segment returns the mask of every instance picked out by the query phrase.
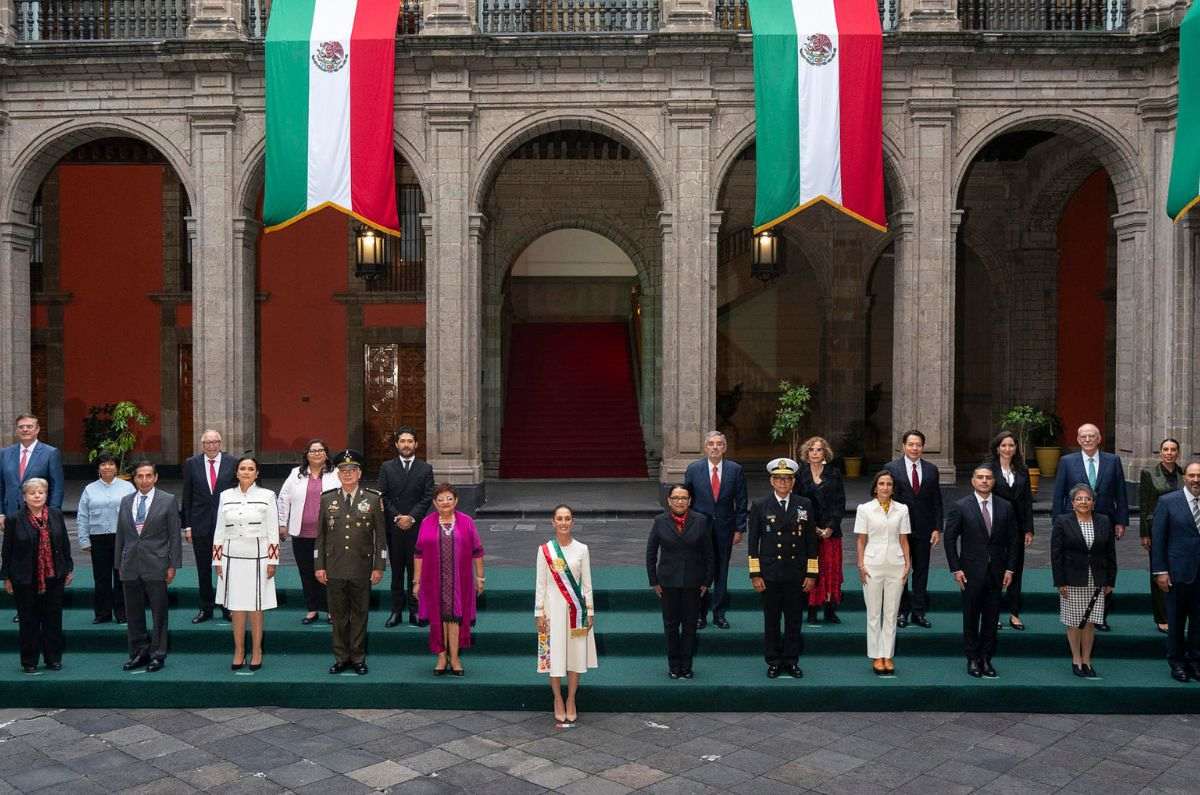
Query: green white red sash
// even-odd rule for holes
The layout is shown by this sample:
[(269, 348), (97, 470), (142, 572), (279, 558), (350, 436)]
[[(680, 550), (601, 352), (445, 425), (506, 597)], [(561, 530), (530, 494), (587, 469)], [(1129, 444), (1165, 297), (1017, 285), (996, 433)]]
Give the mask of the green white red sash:
[(569, 626), (572, 634), (585, 634), (588, 630), (587, 607), (580, 587), (569, 567), (561, 548), (556, 539), (550, 539), (541, 549), (553, 581), (566, 602), (568, 607)]

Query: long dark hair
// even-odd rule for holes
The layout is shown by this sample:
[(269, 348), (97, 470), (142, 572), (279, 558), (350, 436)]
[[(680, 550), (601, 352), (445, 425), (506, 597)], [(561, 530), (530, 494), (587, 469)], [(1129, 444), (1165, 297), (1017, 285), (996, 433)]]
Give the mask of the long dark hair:
[(326, 457), (322, 472), (324, 474), (333, 471), (333, 467), (329, 453), (328, 445), (321, 438), (314, 438), (307, 443), (301, 455), (301, 461), (298, 470), (298, 478), (303, 479), (308, 477), (309, 464), (307, 457), (309, 449), (315, 444), (320, 444), (325, 451)]
[(999, 467), (1000, 463), (999, 446), (1006, 439), (1012, 439), (1015, 447), (1013, 458), (1013, 471), (1026, 472), (1026, 467), (1019, 440), (1013, 432), (1006, 430), (1002, 430), (990, 441), (987, 464)]

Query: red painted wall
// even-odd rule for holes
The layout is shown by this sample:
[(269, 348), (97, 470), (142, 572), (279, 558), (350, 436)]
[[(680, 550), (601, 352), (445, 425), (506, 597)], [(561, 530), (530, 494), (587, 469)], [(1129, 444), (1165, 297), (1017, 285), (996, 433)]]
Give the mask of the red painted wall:
[(320, 436), (333, 449), (346, 446), (347, 393), (346, 312), (331, 296), (347, 290), (347, 217), (329, 208), (288, 227), (259, 238), (258, 290), (270, 294), (258, 313), (260, 448), (265, 452), (298, 452), (311, 437)]
[(1090, 176), (1069, 200), (1058, 225), (1058, 330), (1057, 361), (1058, 379), (1057, 412), (1063, 420), (1067, 444), (1073, 444), (1073, 429), (1086, 422), (1097, 423), (1102, 429), (1108, 427), (1105, 416), (1106, 372), (1105, 352), (1106, 324), (1105, 306), (1099, 294), (1105, 288), (1109, 217), (1107, 202), (1108, 176), (1103, 169)]
[(160, 309), (147, 295), (162, 290), (162, 166), (63, 165), (58, 168), (60, 191), (60, 287), (73, 296), (65, 308), (63, 328), (65, 401), (65, 450), (83, 453), (82, 421), (90, 405), (132, 399), (149, 414), (153, 423), (140, 433), (139, 449), (148, 452), (161, 451)]
[(374, 328), (379, 327), (425, 327), (425, 303), (409, 304), (368, 304), (363, 306), (363, 326)]

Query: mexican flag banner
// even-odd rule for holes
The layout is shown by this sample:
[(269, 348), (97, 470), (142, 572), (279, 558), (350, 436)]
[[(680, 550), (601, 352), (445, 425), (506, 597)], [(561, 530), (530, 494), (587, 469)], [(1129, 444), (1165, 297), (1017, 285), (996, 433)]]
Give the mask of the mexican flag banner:
[(824, 202), (880, 231), (886, 230), (882, 162), (882, 29), (875, 0), (750, 0), (754, 55), (757, 164), (755, 232), (764, 231), (818, 202)]
[(1177, 222), (1200, 201), (1200, 2), (1193, 2), (1180, 27), (1178, 86), (1178, 103), (1172, 165), (1167, 202), (1167, 214)]
[(395, 39), (400, 0), (273, 0), (266, 39), (266, 171), (263, 215), (267, 233), (279, 229), (325, 207), (334, 207), (379, 230), (398, 236), (393, 131)]

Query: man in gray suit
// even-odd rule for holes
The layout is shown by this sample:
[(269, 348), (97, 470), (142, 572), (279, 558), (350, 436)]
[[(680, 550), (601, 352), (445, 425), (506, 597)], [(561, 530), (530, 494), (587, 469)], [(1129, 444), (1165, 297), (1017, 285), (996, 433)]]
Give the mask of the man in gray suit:
[[(127, 671), (143, 667), (150, 673), (164, 668), (167, 649), (168, 610), (167, 589), (181, 563), (182, 548), (179, 509), (175, 496), (155, 488), (158, 477), (155, 464), (143, 460), (135, 466), (133, 478), (137, 491), (123, 498), (119, 507), (115, 547), (115, 558), (125, 594), (130, 657), (123, 667)], [(148, 600), (153, 619), (153, 635), (146, 631), (145, 609)]]

